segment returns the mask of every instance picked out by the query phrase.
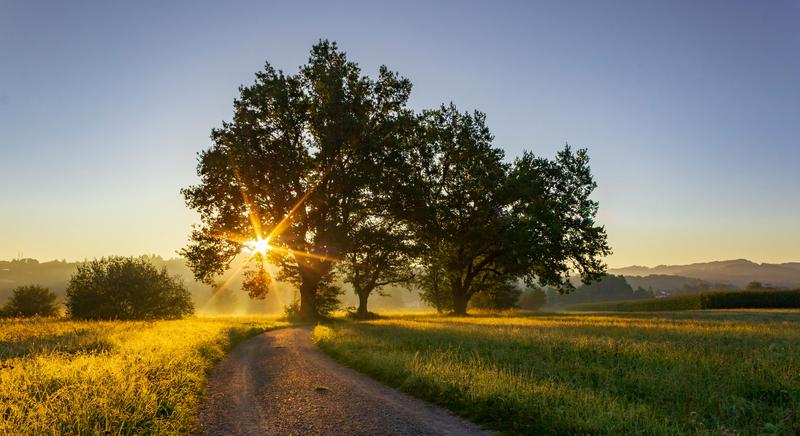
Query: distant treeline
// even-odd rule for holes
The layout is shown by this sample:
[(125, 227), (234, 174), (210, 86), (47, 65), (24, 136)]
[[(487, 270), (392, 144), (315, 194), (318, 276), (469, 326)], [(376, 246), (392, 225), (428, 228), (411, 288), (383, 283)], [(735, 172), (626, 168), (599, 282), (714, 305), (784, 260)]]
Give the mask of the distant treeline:
[(708, 292), (698, 294), (645, 300), (638, 300), (618, 301), (575, 305), (566, 307), (571, 310), (588, 311), (671, 311), (694, 310), (727, 309), (759, 309), (800, 308), (800, 290), (746, 290), (742, 291)]
[[(605, 302), (617, 302), (621, 301), (662, 299), (658, 297), (679, 297), (684, 296), (691, 297), (703, 294), (731, 291), (777, 291), (786, 289), (755, 282), (751, 282), (744, 287), (740, 288), (727, 283), (712, 283), (697, 279), (673, 276), (626, 277), (619, 275), (608, 275), (599, 281), (586, 285), (578, 286), (575, 292), (567, 294), (560, 294), (554, 289), (546, 289), (547, 295), (547, 303), (549, 307), (561, 308), (577, 305)], [(690, 297), (687, 301), (693, 301)]]

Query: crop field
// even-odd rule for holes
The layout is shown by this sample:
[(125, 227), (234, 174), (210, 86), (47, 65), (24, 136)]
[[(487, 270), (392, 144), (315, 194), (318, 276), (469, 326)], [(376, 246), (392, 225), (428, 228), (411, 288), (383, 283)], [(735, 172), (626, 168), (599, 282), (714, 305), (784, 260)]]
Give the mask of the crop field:
[(669, 311), (723, 309), (800, 309), (800, 290), (771, 290), (769, 291), (737, 291), (707, 292), (698, 294), (668, 297), (664, 298), (653, 298), (637, 300), (596, 302), (569, 306), (567, 310), (586, 311), (654, 312)]
[(364, 322), (349, 322), (317, 327), (313, 333), (317, 344), (336, 359), (411, 394), (442, 405), (489, 428), (508, 433), (571, 434), (800, 434), (800, 311), (694, 311), (670, 313), (545, 314), (524, 316), (474, 316), (463, 318), (411, 315)]
[(85, 434), (89, 433), (128, 434), (154, 433), (159, 434), (190, 433), (196, 429), (196, 417), (209, 371), (228, 349), (245, 338), (285, 324), (275, 318), (199, 318), (176, 321), (134, 322), (84, 322), (52, 319), (38, 320), (0, 320), (0, 434)]

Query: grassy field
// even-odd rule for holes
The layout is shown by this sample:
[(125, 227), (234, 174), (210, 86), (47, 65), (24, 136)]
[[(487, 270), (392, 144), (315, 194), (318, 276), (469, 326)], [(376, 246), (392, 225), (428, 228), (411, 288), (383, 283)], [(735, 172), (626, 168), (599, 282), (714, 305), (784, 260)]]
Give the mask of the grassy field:
[(231, 346), (250, 336), (286, 324), (271, 318), (198, 318), (178, 321), (136, 322), (81, 322), (62, 320), (0, 320), (0, 434), (81, 434), (96, 433), (119, 434), (186, 434), (196, 429), (196, 417), (209, 370)]
[(800, 434), (800, 311), (717, 311), (646, 314), (545, 314), (529, 316), (478, 316), (455, 318), (416, 315), (365, 322), (347, 322), (314, 329), (315, 341), (328, 353), (340, 361), (414, 395), (442, 405), (485, 426), (508, 433), (553, 434)]

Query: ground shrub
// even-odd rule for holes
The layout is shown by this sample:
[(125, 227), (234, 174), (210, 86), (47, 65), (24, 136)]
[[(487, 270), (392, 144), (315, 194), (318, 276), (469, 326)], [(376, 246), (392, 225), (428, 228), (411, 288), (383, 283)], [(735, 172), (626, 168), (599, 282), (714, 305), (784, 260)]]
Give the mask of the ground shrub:
[(179, 277), (170, 276), (164, 267), (160, 271), (145, 258), (119, 257), (109, 257), (79, 265), (77, 271), (71, 278), (66, 291), (68, 312), (71, 317), (79, 319), (102, 319), (133, 320), (160, 319), (176, 319), (195, 312), (190, 294)]
[(470, 308), (489, 310), (508, 310), (518, 306), (518, 302), (523, 291), (514, 281), (498, 281), (492, 283), (473, 295), (469, 303)]
[(0, 316), (15, 317), (54, 316), (58, 314), (58, 306), (56, 303), (57, 296), (47, 288), (36, 285), (22, 286), (12, 289), (12, 295), (8, 302), (0, 311)]

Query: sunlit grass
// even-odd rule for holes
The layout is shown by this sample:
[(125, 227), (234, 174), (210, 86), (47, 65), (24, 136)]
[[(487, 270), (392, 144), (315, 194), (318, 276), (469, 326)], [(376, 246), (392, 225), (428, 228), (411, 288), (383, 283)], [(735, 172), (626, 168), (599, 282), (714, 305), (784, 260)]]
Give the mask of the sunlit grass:
[(133, 434), (150, 433), (161, 434), (190, 433), (196, 429), (196, 417), (209, 371), (231, 346), (250, 336), (286, 324), (273, 318), (242, 317), (238, 318), (199, 318), (175, 321), (139, 322), (87, 322), (60, 320), (0, 320), (0, 434), (85, 434), (90, 433)]
[(595, 434), (716, 434), (730, 430), (745, 434), (798, 434), (800, 430), (800, 311), (728, 311), (645, 314), (563, 314), (480, 316), (460, 318), (412, 315), (358, 323), (342, 323), (314, 331), (319, 345), (335, 358), (415, 395), (440, 404), (489, 427), (510, 433)]

